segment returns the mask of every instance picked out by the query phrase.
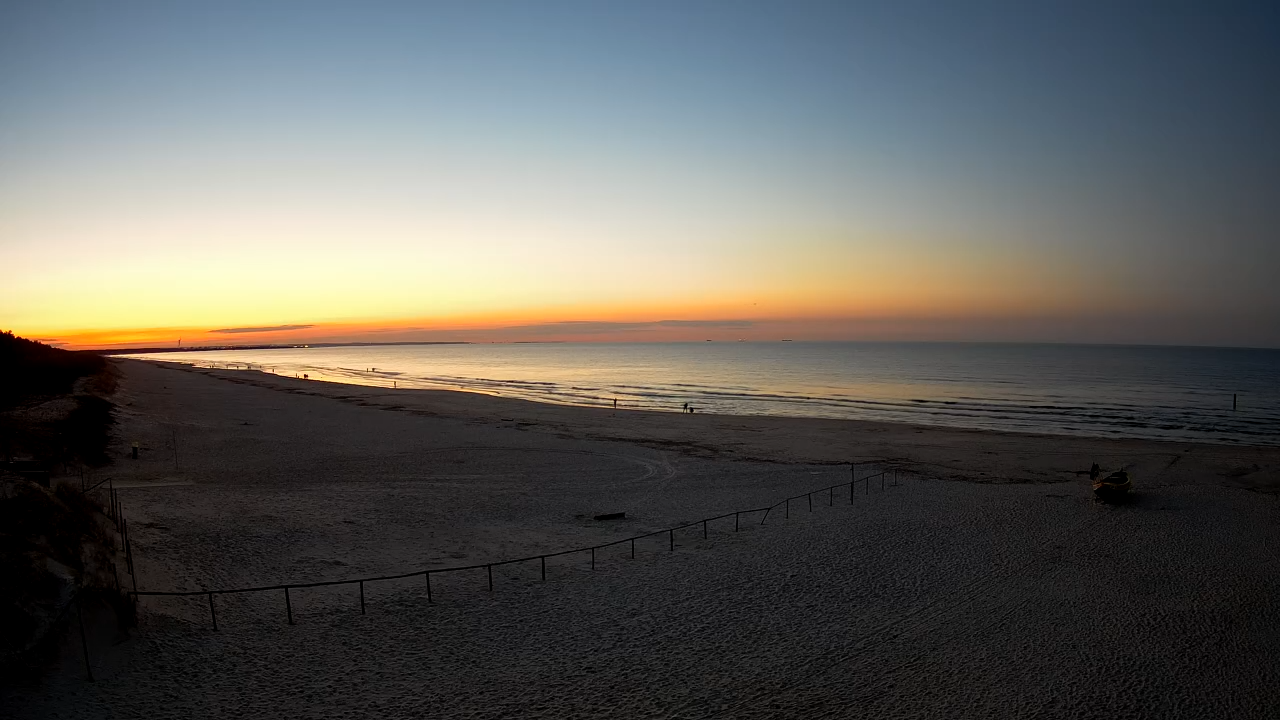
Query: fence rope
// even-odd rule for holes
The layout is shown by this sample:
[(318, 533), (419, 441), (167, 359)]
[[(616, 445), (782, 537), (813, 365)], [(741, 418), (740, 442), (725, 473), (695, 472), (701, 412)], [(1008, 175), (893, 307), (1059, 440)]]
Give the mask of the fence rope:
[(670, 527), (600, 544), (498, 561), (414, 571), (403, 573), (338, 580), (278, 584), (237, 588), (207, 589), (188, 591), (142, 591), (134, 590), (128, 593), (135, 599), (140, 596), (165, 596), (174, 597), (207, 596), (212, 616), (214, 595), (275, 591), (284, 590), (289, 624), (293, 624), (289, 589), (322, 587), (359, 584), (360, 588), (362, 614), (364, 610), (364, 583), (422, 576), (426, 579), (428, 602), (432, 602), (431, 575), (485, 569), (488, 576), (489, 590), (493, 588), (492, 567), (535, 561), (540, 561), (542, 581), (546, 580), (546, 558), (591, 552), (593, 570), (595, 551), (627, 543), (631, 544), (631, 558), (635, 558), (635, 541), (667, 534), (669, 539), (669, 550), (674, 551), (674, 531), (702, 525), (705, 540), (707, 522), (733, 517), (737, 531), (739, 517), (744, 514), (763, 513), (761, 525), (765, 523), (771, 511), (781, 506), (789, 507), (790, 501), (808, 497), (811, 505), (813, 493), (826, 491), (833, 497), (835, 488), (849, 487), (852, 505), (854, 486), (863, 482), (869, 495), (870, 481), (879, 477), (883, 490), (886, 476), (893, 472), (896, 487), (898, 468), (891, 468), (860, 478), (856, 478), (856, 465), (851, 463), (851, 480), (820, 488), (785, 498), (769, 506), (736, 510)]

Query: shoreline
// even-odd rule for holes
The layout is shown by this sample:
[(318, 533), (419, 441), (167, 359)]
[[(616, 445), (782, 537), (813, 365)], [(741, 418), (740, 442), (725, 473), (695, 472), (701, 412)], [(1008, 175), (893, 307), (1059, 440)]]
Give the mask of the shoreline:
[(138, 362), (278, 391), (320, 396), (365, 406), (589, 440), (625, 442), (697, 457), (770, 462), (832, 464), (891, 462), (950, 479), (977, 482), (1052, 483), (1076, 480), (1096, 461), (1106, 469), (1129, 468), (1138, 487), (1210, 482), (1272, 494), (1280, 493), (1280, 447), (1136, 438), (1111, 438), (933, 426), (883, 421), (764, 415), (725, 415), (548, 403), (459, 390), (395, 389), (322, 380), (298, 379), (257, 370), (224, 370), (150, 359), (112, 358), (111, 362)]
[(327, 342), (312, 343), (240, 345), (173, 347), (166, 346), (131, 348), (86, 348), (81, 351), (110, 357), (137, 354), (155, 354), (189, 352), (207, 352), (247, 350), (349, 347), (367, 347), (425, 345), (459, 345), (474, 344), (472, 341), (415, 341), (393, 342), (347, 342), (343, 343)]
[[(1215, 354), (1200, 358), (1174, 352), (1145, 355), (1136, 350), (1043, 349), (906, 351), (883, 345), (849, 347), (798, 351), (726, 348), (720, 351), (658, 347), (623, 352), (584, 347), (572, 350), (494, 351), (464, 347), (441, 350), (358, 350), (327, 348), (291, 351), (137, 356), (132, 359), (179, 362), (216, 369), (256, 369), (299, 378), (393, 389), (458, 390), (565, 406), (681, 411), (681, 407), (721, 415), (859, 420), (925, 427), (1067, 437), (1148, 440), (1215, 445), (1280, 447), (1280, 397), (1274, 393), (1274, 362), (1249, 355)], [(1221, 363), (1221, 372), (1212, 369), (1205, 363)]]

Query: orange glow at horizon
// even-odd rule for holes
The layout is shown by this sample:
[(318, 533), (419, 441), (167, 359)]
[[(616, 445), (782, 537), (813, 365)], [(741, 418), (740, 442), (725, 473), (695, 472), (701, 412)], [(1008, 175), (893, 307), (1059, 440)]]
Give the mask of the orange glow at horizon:
[[(963, 324), (965, 317), (1021, 317), (1034, 314), (1057, 315), (1069, 310), (1097, 311), (1097, 302), (1081, 302), (1065, 293), (1055, 297), (1041, 291), (1039, 302), (1027, 302), (1027, 289), (1005, 279), (991, 278), (988, 287), (977, 291), (919, 276), (908, 278), (885, 274), (870, 278), (851, 272), (847, 288), (819, 285), (823, 273), (797, 274), (793, 281), (800, 285), (807, 276), (815, 281), (807, 291), (780, 287), (738, 292), (736, 297), (720, 300), (698, 297), (661, 302), (579, 305), (440, 316), (339, 319), (317, 319), (287, 314), (229, 312), (222, 322), (160, 324), (131, 327), (104, 322), (97, 326), (15, 327), (11, 329), (29, 337), (44, 338), (73, 347), (151, 346), (196, 345), (300, 344), (311, 342), (330, 342), (428, 339), (501, 341), (528, 338), (508, 330), (548, 325), (547, 340), (698, 340), (705, 336), (755, 335), (758, 331), (743, 329), (725, 333), (701, 330), (705, 323), (738, 321), (771, 326), (770, 336), (785, 335), (803, 339), (808, 328), (840, 320), (874, 321), (891, 325), (897, 320), (907, 324), (922, 318), (950, 318)], [(607, 335), (572, 333), (573, 323), (635, 325)], [(673, 321), (689, 325), (661, 326), (659, 321)]]
[[(658, 321), (747, 321), (777, 326), (773, 333), (804, 335), (804, 328), (841, 319), (911, 324), (922, 318), (1016, 318), (1034, 315), (1095, 314), (1136, 301), (1108, 289), (1124, 286), (1095, 273), (1087, 286), (1076, 262), (1051, 262), (989, 242), (942, 242), (845, 233), (766, 233), (692, 253), (610, 251), (586, 264), (542, 256), (493, 256), (495, 238), (485, 235), (457, 245), (451, 255), (390, 263), (371, 253), (333, 249), (336, 238), (323, 252), (297, 255), (287, 248), (219, 254), (199, 263), (183, 262), (177, 251), (140, 262), (142, 267), (117, 265), (108, 273), (81, 265), (55, 293), (28, 281), (19, 313), (0, 313), (0, 323), (27, 337), (47, 338), (76, 348), (134, 345), (226, 345), (359, 341), (419, 338), (505, 340), (525, 337), (503, 329), (573, 322), (638, 324), (586, 338), (601, 340), (699, 339), (698, 326), (651, 325)], [(537, 336), (549, 339), (583, 339), (566, 325)], [(306, 326), (287, 330), (213, 332), (217, 330)]]

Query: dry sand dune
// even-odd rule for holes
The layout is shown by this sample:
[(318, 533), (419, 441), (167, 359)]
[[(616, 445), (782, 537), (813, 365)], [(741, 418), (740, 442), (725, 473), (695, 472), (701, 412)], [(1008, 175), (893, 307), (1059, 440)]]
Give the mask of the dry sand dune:
[[(543, 584), (536, 565), (499, 567), (491, 594), (482, 571), (435, 577), (430, 605), (421, 578), (368, 584), (364, 616), (355, 587), (293, 591), (294, 627), (286, 624), (282, 593), (218, 596), (219, 633), (212, 632), (204, 599), (144, 599), (139, 629), (119, 645), (95, 644), (96, 684), (84, 684), (73, 652), (47, 678), (6, 688), (3, 702), (14, 717), (656, 717), (1272, 717), (1280, 702), (1280, 507), (1275, 496), (1280, 450), (974, 433), (868, 423), (707, 416), (564, 408), (462, 394), (335, 386), (247, 372), (192, 370), (123, 361), (118, 455), (135, 439), (143, 444), (142, 460), (119, 459), (112, 468), (133, 533), (141, 589), (193, 589), (341, 578), (492, 561), (601, 542), (741, 507), (752, 507), (847, 478), (846, 459), (914, 468), (899, 485), (792, 508), (791, 516), (734, 532), (731, 523), (679, 535), (675, 552), (662, 540), (601, 552), (594, 572), (584, 556), (555, 559)], [(1133, 468), (1141, 494), (1123, 508), (1094, 504), (1080, 474), (1093, 461)], [(593, 513), (626, 510), (623, 522), (595, 522)]]

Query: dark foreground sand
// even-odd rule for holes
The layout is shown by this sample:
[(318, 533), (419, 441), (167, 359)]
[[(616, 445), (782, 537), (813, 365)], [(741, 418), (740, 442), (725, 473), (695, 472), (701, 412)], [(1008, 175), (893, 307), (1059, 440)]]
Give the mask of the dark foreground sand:
[[(680, 717), (1275, 717), (1280, 695), (1280, 449), (1005, 435), (858, 422), (703, 416), (555, 407), (465, 394), (328, 385), (248, 372), (195, 370), (120, 360), (124, 373), (114, 475), (133, 534), (141, 589), (200, 589), (341, 578), (492, 561), (605, 541), (737, 508), (755, 507), (848, 477), (846, 461), (911, 468), (899, 486), (827, 498), (734, 534), (731, 522), (678, 535), (674, 553), (663, 539), (601, 553), (594, 572), (586, 555), (553, 560), (542, 584), (536, 564), (498, 568), (491, 594), (483, 572), (433, 577), (433, 605), (420, 579), (368, 584), (363, 617), (355, 587), (293, 591), (294, 626), (286, 625), (282, 593), (218, 597), (219, 633), (210, 630), (206, 600), (144, 600), (139, 629), (114, 646), (108, 633), (94, 638), (95, 684), (83, 683), (77, 644), (44, 679), (5, 683), (0, 714), (16, 717)], [(1128, 466), (1138, 479), (1139, 499), (1123, 508), (1096, 504), (1080, 471), (1095, 460), (1105, 467)], [(626, 510), (625, 522), (594, 522), (592, 514)], [(133, 439), (143, 444), (142, 460), (123, 459)]]

